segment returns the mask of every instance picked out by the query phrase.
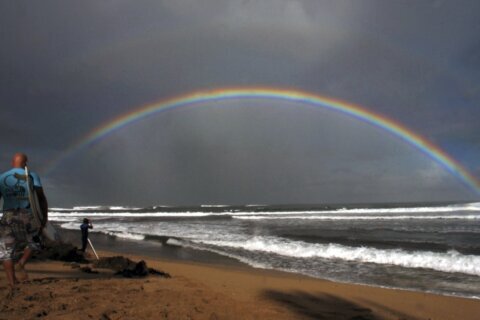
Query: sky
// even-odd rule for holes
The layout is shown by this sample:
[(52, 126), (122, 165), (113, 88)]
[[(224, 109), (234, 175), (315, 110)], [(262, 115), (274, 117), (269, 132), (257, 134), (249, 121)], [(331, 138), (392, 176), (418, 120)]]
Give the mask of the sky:
[(270, 99), (235, 99), (205, 102), (154, 114), (114, 131), (86, 147), (71, 151), (72, 147), (98, 128), (145, 105), (197, 91), (231, 87), (264, 87), (302, 91), (345, 101), (392, 120), (434, 144), (477, 179), (480, 173), (480, 1), (398, 1), (238, 0), (47, 1), (2, 1), (0, 8), (0, 170), (8, 170), (13, 152), (27, 152), (31, 169), (39, 173), (51, 206), (104, 205), (286, 204), (397, 202), (479, 201), (480, 195), (437, 161), (405, 141), (381, 128), (320, 106)]

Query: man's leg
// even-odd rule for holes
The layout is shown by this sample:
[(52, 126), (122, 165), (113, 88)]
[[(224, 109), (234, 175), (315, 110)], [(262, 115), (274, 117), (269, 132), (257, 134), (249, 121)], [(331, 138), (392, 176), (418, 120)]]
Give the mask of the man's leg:
[(26, 247), (22, 256), (18, 262), (23, 268), (28, 261), (28, 260), (32, 254), (32, 249), (28, 247)]
[(0, 256), (2, 261), (6, 276), (9, 286), (13, 289), (16, 283), (18, 282), (15, 273), (13, 256), (14, 251), (15, 241), (12, 229), (10, 225), (3, 223), (7, 216), (9, 212), (4, 212), (3, 215), (2, 220), (0, 220)]
[(81, 251), (85, 252), (86, 251), (87, 243), (87, 239), (89, 238), (85, 237), (82, 236), (82, 247)]
[(21, 272), (19, 275), (18, 279), (22, 281), (28, 280), (29, 279), (28, 274), (25, 269), (25, 265), (28, 261), (29, 258), (32, 254), (32, 249), (27, 247), (27, 248), (24, 249), (24, 252), (22, 256), (16, 265), (19, 272), (20, 271)]
[(3, 262), (3, 266), (6, 274), (8, 283), (12, 290), (15, 286), (16, 279), (15, 277), (14, 264), (12, 260), (4, 260)]
[(18, 230), (17, 235), (17, 241), (21, 243), (25, 243), (22, 256), (19, 260), (16, 265), (19, 270), (23, 273), (21, 280), (28, 280), (28, 274), (24, 268), (26, 264), (31, 256), (34, 250), (40, 249), (39, 243), (35, 240), (39, 234), (39, 230), (31, 214), (28, 210), (21, 210), (18, 215), (17, 226), (16, 224)]

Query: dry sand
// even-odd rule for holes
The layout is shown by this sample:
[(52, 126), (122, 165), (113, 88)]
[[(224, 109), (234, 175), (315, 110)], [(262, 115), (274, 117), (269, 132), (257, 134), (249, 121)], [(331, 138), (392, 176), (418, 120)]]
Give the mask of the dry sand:
[[(31, 281), (20, 284), (17, 294), (11, 299), (4, 298), (8, 292), (3, 269), (0, 278), (0, 319), (353, 319), (453, 319), (457, 320), (480, 319), (480, 300), (449, 297), (423, 293), (336, 283), (287, 273), (232, 266), (210, 265), (163, 260), (126, 255), (136, 261), (146, 259), (148, 266), (171, 274), (171, 279), (151, 275), (145, 278), (131, 279), (115, 276), (111, 270), (97, 269), (99, 274), (87, 274), (67, 263), (55, 261), (33, 261), (27, 265)], [(113, 256), (118, 255), (102, 251), (100, 256)]]

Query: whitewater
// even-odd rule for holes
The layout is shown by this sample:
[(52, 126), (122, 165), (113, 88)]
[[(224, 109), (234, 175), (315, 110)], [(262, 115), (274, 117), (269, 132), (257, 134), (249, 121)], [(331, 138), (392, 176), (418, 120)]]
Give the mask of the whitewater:
[(330, 280), (423, 291), (480, 298), (480, 203), (440, 204), (438, 205), (425, 204), (387, 206), (371, 205), (367, 206), (309, 207), (250, 205), (243, 206), (211, 205), (184, 208), (165, 206), (157, 206), (148, 208), (113, 206), (91, 206), (51, 209), (49, 219), (61, 228), (77, 230), (83, 218), (90, 218), (94, 224), (94, 232), (134, 241), (161, 241), (166, 246), (206, 251), (232, 258), (255, 267), (287, 271)]

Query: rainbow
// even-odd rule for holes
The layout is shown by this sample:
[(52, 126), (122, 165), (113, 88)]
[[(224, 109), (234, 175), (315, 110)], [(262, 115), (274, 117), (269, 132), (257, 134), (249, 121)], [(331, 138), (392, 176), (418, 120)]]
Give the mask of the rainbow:
[(454, 159), (435, 145), (419, 135), (393, 120), (370, 111), (365, 108), (347, 102), (318, 95), (298, 90), (282, 89), (276, 88), (246, 87), (244, 88), (223, 88), (211, 90), (198, 91), (148, 104), (134, 109), (113, 119), (99, 126), (65, 150), (60, 156), (55, 159), (43, 170), (46, 175), (50, 174), (60, 163), (77, 152), (94, 144), (111, 133), (133, 123), (157, 113), (181, 107), (209, 102), (233, 99), (271, 99), (316, 106), (339, 112), (382, 129), (413, 146), (441, 165), (453, 175), (458, 178), (478, 195), (480, 195), (480, 182)]

